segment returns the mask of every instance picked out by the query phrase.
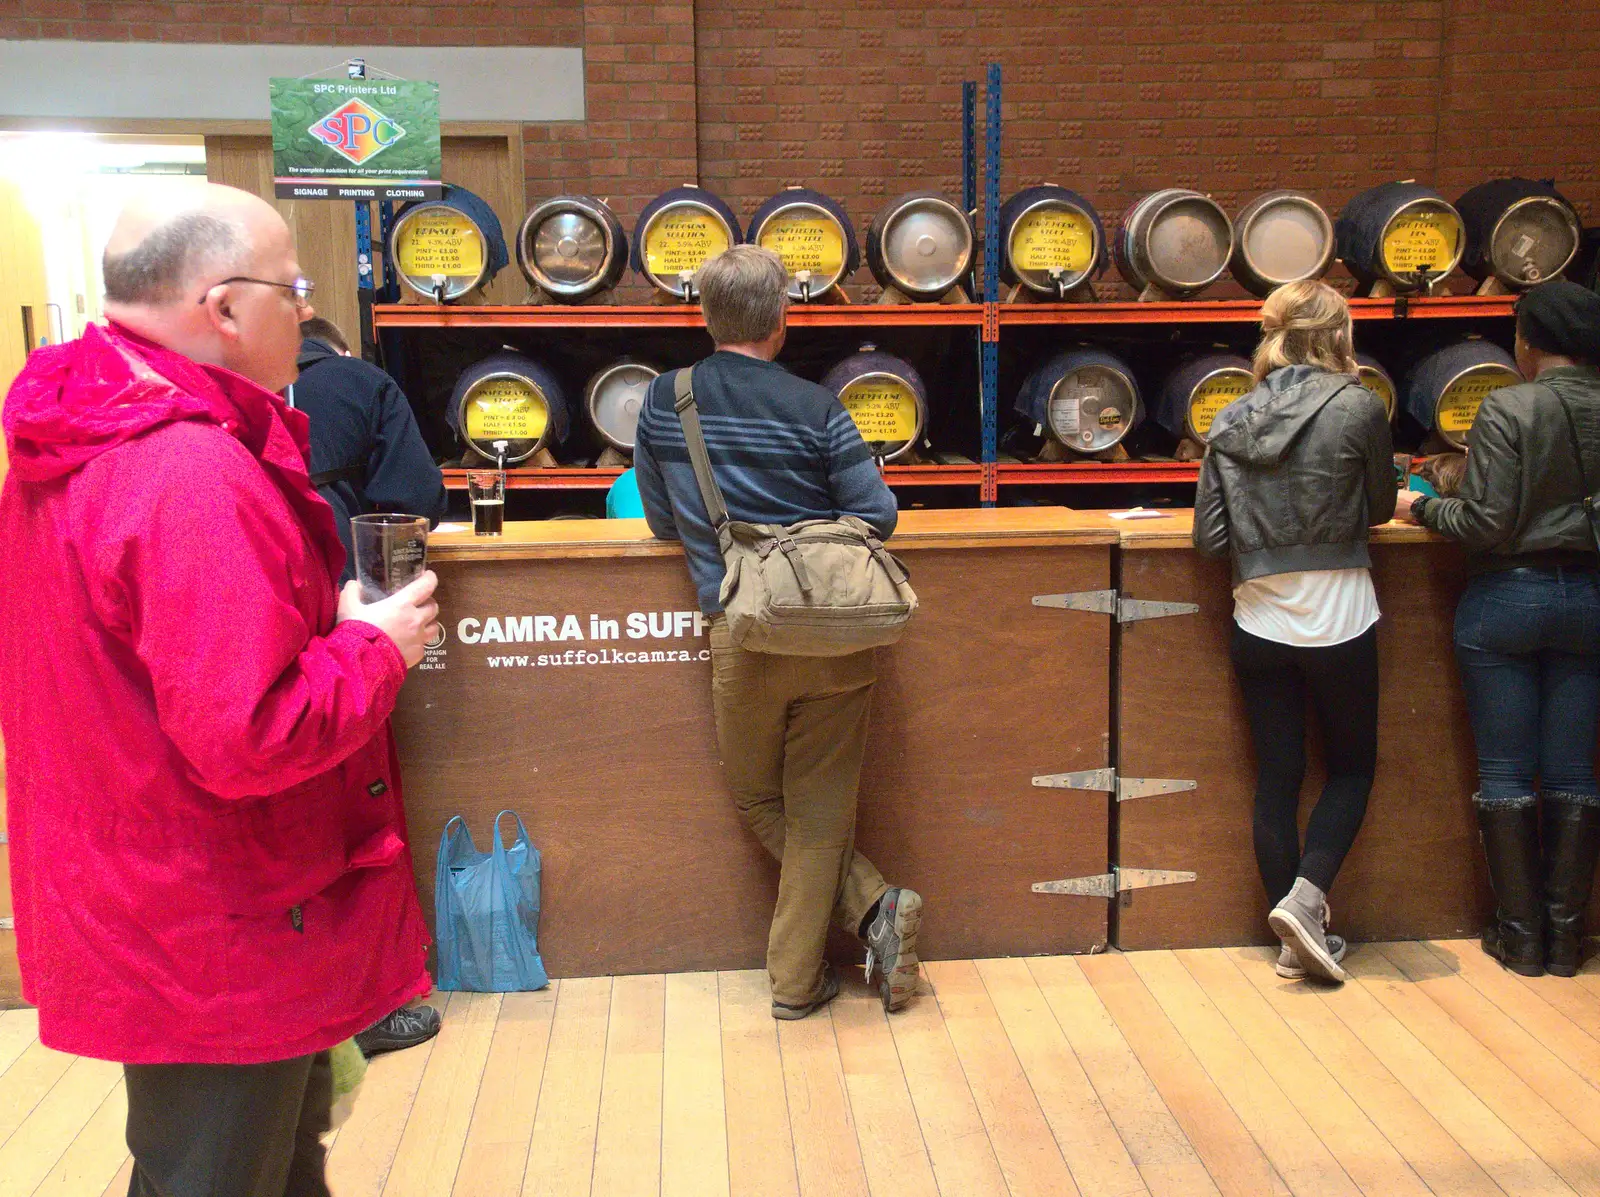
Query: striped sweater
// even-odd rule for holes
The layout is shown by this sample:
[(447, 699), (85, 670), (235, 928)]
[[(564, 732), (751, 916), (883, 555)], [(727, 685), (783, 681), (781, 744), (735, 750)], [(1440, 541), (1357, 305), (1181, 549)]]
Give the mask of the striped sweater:
[[(694, 392), (713, 470), (732, 519), (783, 526), (804, 520), (856, 515), (888, 537), (897, 523), (897, 507), (852, 419), (830, 391), (790, 374), (782, 365), (720, 350), (694, 367)], [(649, 527), (657, 537), (682, 540), (702, 611), (709, 616), (723, 610), (718, 595), (726, 569), (696, 482), (675, 405), (672, 370), (654, 381), (638, 423), (633, 463)]]

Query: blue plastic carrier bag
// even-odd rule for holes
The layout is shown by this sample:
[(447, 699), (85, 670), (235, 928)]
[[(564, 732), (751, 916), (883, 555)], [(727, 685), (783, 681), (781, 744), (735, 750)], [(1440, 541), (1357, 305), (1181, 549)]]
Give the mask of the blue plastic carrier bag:
[[(452, 817), (443, 830), (438, 854), (435, 891), (438, 989), (495, 992), (538, 990), (549, 984), (538, 950), (536, 937), (540, 900), (540, 855), (531, 842), (521, 819), (514, 811), (502, 810), (495, 819), (490, 852), (479, 852), (462, 817)], [(517, 821), (517, 839), (509, 849), (504, 847), (499, 824), (508, 815)]]

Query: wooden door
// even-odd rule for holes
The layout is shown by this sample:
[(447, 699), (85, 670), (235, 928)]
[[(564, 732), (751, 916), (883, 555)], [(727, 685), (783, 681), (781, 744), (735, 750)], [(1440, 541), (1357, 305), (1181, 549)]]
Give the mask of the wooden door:
[[(319, 314), (334, 321), (354, 345), (359, 335), (359, 311), (356, 292), (355, 210), (353, 202), (274, 200), (271, 140), (267, 135), (206, 136), (207, 173), (209, 180), (245, 189), (273, 201), (294, 232), (302, 269), (317, 285), (315, 304)], [(524, 211), (520, 126), (509, 126), (490, 132), (445, 135), (442, 139), (444, 179), (473, 191), (491, 205), (499, 218), (509, 247), (514, 242)], [(527, 286), (515, 264), (514, 259), (486, 290), (487, 301), (496, 304), (520, 303), (526, 296)]]
[[(32, 349), (49, 328), (43, 251), (39, 228), (27, 210), (16, 185), (0, 179), (0, 396), (4, 395)], [(9, 922), (14, 916), (10, 885), (9, 844), (6, 839), (4, 750), (0, 744), (0, 924), (0, 999), (0, 1008), (21, 1001), (15, 933)], [(4, 477), (6, 462), (4, 443), (0, 438), (0, 480)]]

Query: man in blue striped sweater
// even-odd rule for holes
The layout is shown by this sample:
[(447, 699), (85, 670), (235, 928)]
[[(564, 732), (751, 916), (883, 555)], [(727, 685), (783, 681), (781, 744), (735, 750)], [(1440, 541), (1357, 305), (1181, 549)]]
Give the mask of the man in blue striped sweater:
[[(876, 868), (853, 848), (858, 787), (875, 673), (872, 651), (829, 658), (781, 656), (747, 651), (732, 644), (719, 597), (725, 566), (695, 479), (668, 371), (653, 383), (638, 423), (634, 466), (648, 523), (657, 537), (682, 540), (701, 609), (711, 620), (714, 709), (726, 777), (741, 815), (766, 849), (782, 863), (767, 958), (774, 1018), (801, 1019), (836, 996), (840, 983), (822, 958), (830, 919), (864, 940), (886, 1010), (900, 1009), (915, 992), (921, 899), (913, 890), (889, 886)], [(784, 343), (788, 276), (776, 253), (741, 244), (706, 262), (697, 278), (706, 323), (717, 352), (693, 367), (693, 389), (712, 466), (732, 519), (773, 525), (857, 515), (887, 538), (897, 524), (897, 506), (849, 414), (828, 390), (794, 376), (773, 360)]]

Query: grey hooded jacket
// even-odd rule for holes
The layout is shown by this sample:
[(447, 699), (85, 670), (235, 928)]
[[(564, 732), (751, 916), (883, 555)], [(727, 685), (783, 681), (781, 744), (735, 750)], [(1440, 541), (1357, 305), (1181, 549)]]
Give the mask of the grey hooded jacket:
[(1208, 557), (1232, 556), (1236, 581), (1290, 572), (1369, 567), (1368, 528), (1392, 519), (1397, 489), (1390, 428), (1381, 400), (1352, 377), (1305, 365), (1276, 369), (1251, 392), (1229, 405), (1215, 418), (1199, 479), (1193, 533), (1194, 547)]

